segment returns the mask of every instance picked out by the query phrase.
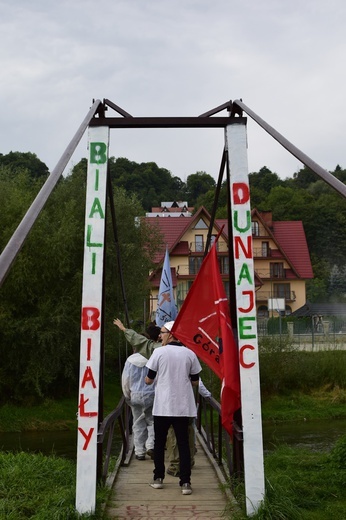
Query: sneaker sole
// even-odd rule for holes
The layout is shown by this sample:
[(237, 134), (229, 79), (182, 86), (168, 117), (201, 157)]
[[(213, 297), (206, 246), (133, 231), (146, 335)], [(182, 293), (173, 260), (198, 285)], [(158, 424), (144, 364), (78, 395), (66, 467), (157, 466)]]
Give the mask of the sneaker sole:
[(185, 495), (190, 495), (192, 494), (192, 490), (182, 490), (182, 494)]

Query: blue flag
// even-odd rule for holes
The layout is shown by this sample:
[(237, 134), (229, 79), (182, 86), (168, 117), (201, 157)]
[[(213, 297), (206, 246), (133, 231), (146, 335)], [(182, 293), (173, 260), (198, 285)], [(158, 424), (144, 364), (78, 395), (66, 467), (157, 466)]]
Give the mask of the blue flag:
[(169, 259), (168, 249), (166, 249), (165, 257), (162, 272), (160, 284), (159, 288), (158, 301), (156, 315), (156, 322), (157, 326), (161, 327), (166, 322), (175, 320), (178, 313), (176, 304), (174, 298), (173, 291), (173, 287), (170, 264)]

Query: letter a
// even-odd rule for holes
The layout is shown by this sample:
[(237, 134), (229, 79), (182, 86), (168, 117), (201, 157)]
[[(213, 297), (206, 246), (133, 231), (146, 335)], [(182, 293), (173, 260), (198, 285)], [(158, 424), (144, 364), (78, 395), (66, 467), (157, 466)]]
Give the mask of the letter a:
[(92, 370), (90, 366), (87, 366), (84, 373), (83, 378), (81, 385), (82, 388), (84, 388), (87, 382), (91, 382), (93, 388), (96, 388), (96, 384), (94, 379)]

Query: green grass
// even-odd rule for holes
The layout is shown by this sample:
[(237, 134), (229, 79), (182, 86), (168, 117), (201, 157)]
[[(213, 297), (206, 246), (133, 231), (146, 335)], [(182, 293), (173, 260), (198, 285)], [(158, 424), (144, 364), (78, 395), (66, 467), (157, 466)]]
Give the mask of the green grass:
[(100, 510), (102, 502), (106, 499), (107, 492), (106, 488), (97, 488), (97, 507), (95, 515), (89, 515), (77, 516), (75, 509), (75, 463), (65, 459), (52, 456), (46, 457), (40, 454), (35, 455), (26, 453), (13, 454), (0, 452), (0, 520), (22, 520), (30, 518), (32, 520), (67, 520), (81, 518), (100, 518)]
[[(97, 507), (95, 515), (77, 515), (75, 509), (76, 465), (73, 461), (53, 456), (45, 456), (41, 454), (20, 453), (6, 453), (0, 451), (0, 520), (22, 520), (29, 518), (33, 520), (69, 520), (83, 518), (98, 519), (102, 517), (101, 506), (105, 501), (109, 491), (103, 487), (97, 487)], [(1, 431), (47, 430), (72, 429), (77, 429), (76, 415), (78, 402), (76, 397), (57, 401), (47, 400), (39, 405), (27, 407), (19, 407), (9, 404), (0, 407), (0, 419)], [(121, 390), (118, 382), (106, 384), (104, 399), (105, 416), (116, 407), (121, 395)]]
[(262, 415), (263, 421), (281, 422), (282, 421), (296, 421), (320, 419), (339, 419), (346, 418), (346, 389), (335, 388), (330, 391), (323, 389), (316, 389), (313, 391), (305, 393), (295, 391), (287, 393), (283, 395), (271, 395), (262, 399)]
[[(262, 505), (258, 511), (251, 519), (256, 520), (346, 520), (346, 436), (344, 436), (329, 453), (324, 453), (281, 446), (265, 457), (266, 497)], [(244, 503), (244, 490), (241, 483), (235, 493), (239, 501)], [(234, 519), (239, 520), (247, 518), (244, 513), (234, 513)]]
[[(32, 431), (30, 430), (44, 431), (73, 430), (77, 428), (77, 423), (76, 416), (78, 409), (78, 395), (77, 391), (75, 396), (57, 401), (47, 399), (38, 405), (22, 407), (11, 404), (6, 404), (0, 407), (0, 431), (4, 432), (19, 431)], [(116, 381), (105, 384), (104, 404), (105, 416), (116, 407), (122, 394), (120, 384)]]

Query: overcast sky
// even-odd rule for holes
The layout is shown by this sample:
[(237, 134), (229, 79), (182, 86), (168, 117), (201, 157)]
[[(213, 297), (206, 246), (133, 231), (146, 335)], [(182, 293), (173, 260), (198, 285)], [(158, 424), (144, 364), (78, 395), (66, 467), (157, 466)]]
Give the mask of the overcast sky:
[[(346, 98), (345, 94), (346, 22), (346, 0), (113, 0), (0, 0), (1, 128), (0, 154), (12, 151), (33, 152), (51, 169), (55, 166), (86, 115), (94, 99), (109, 99), (134, 116), (197, 116), (230, 100), (240, 99), (255, 112), (323, 168), (334, 171), (336, 164), (346, 169)], [(202, 170), (217, 178), (224, 144), (223, 129), (111, 130), (111, 155), (139, 162), (153, 161), (185, 180), (188, 175)], [(257, 171), (265, 165), (283, 178), (290, 177), (303, 166), (248, 117), (248, 149), (249, 171)], [(87, 156), (85, 136), (73, 156), (72, 165)], [(117, 114), (109, 109), (108, 116)]]

